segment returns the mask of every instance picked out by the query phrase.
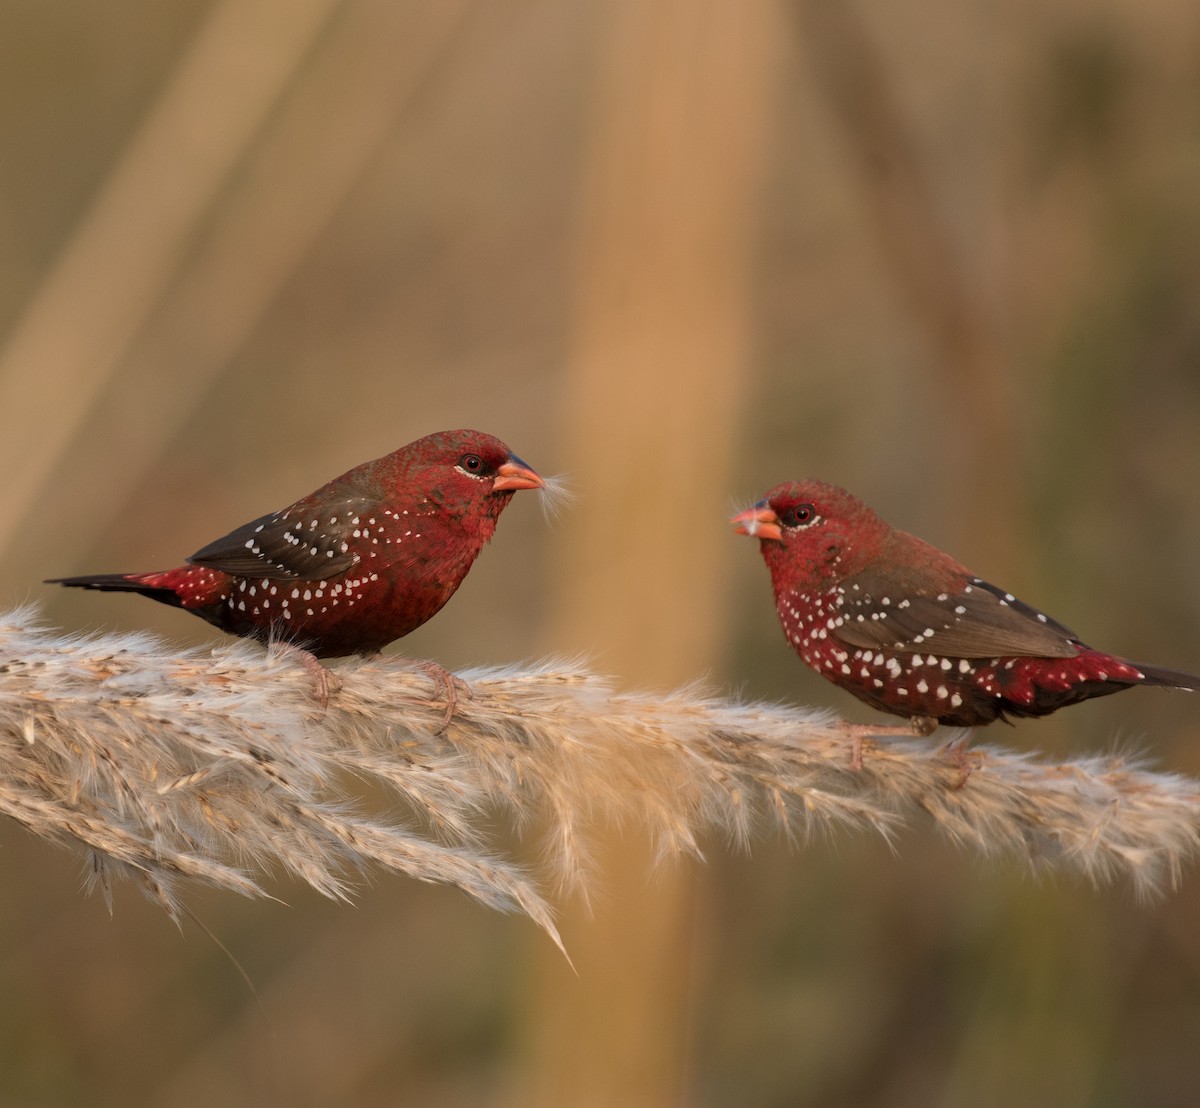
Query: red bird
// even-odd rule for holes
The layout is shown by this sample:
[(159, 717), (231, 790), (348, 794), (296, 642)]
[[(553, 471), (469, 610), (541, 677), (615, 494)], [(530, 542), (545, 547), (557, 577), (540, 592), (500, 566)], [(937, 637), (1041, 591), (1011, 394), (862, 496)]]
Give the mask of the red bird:
[(47, 582), (106, 591), (131, 591), (179, 607), (236, 636), (290, 643), (317, 657), (375, 653), (436, 615), (459, 587), (516, 490), (543, 488), (543, 480), (496, 438), (470, 429), (431, 434), (379, 459), (359, 465), (290, 506), (251, 521), (204, 547), (178, 568), (157, 572), (76, 576)]
[(751, 509), (733, 517), (737, 532), (757, 538), (772, 579), (779, 619), (790, 644), (812, 669), (875, 708), (910, 719), (914, 733), (929, 734), (940, 724), (962, 727), (982, 726), (1006, 717), (1042, 717), (1070, 704), (1140, 685), (1200, 689), (1200, 677), (1131, 661), (1087, 647), (1073, 631), (1007, 592), (975, 576), (949, 556), (912, 535), (892, 528), (852, 494), (829, 484), (810, 480), (779, 485)]

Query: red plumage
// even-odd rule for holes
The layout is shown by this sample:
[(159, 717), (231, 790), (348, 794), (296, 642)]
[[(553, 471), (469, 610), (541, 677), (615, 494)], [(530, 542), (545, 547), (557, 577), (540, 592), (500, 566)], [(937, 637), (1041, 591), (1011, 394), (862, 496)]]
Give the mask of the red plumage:
[(496, 438), (474, 430), (440, 432), (417, 440), (384, 457), (355, 467), (292, 505), (249, 522), (198, 551), (182, 566), (162, 572), (94, 575), (56, 579), (50, 583), (109, 591), (131, 591), (180, 607), (233, 634), (265, 641), (278, 638), (321, 657), (374, 653), (418, 627), (438, 612), (460, 585), (516, 490), (543, 487), (542, 479)]
[(910, 534), (892, 528), (857, 498), (838, 487), (812, 480), (779, 485), (752, 509), (733, 517), (738, 532), (757, 537), (772, 579), (779, 618), (790, 644), (813, 670), (879, 710), (910, 718), (915, 731), (927, 733), (940, 724), (975, 728), (1009, 716), (1042, 716), (1079, 701), (1139, 685), (1200, 689), (1200, 677), (1139, 663), (1090, 648), (1063, 624), (974, 575), (949, 556)]

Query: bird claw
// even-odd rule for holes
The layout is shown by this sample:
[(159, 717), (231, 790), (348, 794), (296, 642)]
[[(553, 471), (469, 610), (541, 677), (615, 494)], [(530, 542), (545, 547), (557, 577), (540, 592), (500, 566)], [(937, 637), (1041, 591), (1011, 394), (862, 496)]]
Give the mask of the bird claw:
[(434, 694), (430, 699), (431, 704), (441, 699), (445, 701), (446, 707), (442, 720), (433, 733), (440, 734), (446, 731), (453, 717), (460, 694), (468, 700), (473, 698), (473, 691), (467, 683), (440, 664), (430, 660), (412, 662), (414, 667), (420, 669), (428, 675), (434, 683)]
[(326, 666), (311, 652), (293, 643), (279, 642), (274, 644), (282, 653), (294, 656), (314, 680), (316, 696), (322, 715), (327, 711), (331, 694), (341, 688), (341, 682), (335, 673)]
[(852, 736), (852, 750), (850, 768), (852, 772), (860, 772), (863, 768), (863, 759), (862, 755), (863, 747), (863, 743), (861, 734), (856, 732)]
[(864, 739), (868, 737), (885, 736), (896, 736), (902, 733), (900, 728), (884, 725), (847, 723), (843, 721), (840, 727), (849, 735), (851, 742), (851, 753), (850, 768), (854, 773), (863, 770), (863, 763)]
[(964, 788), (975, 769), (982, 767), (986, 755), (981, 751), (972, 751), (970, 745), (971, 741), (969, 737), (963, 737), (946, 744), (943, 748), (943, 752), (949, 762), (958, 768), (960, 775), (958, 780), (950, 788), (956, 791)]

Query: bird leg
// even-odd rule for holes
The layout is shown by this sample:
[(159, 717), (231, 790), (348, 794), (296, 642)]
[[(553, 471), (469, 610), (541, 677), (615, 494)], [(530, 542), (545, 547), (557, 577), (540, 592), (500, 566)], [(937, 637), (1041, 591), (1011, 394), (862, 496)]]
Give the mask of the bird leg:
[(457, 704), (459, 695), (470, 700), (473, 696), (471, 688), (467, 683), (440, 664), (431, 660), (411, 660), (406, 660), (407, 664), (426, 673), (434, 683), (434, 693), (430, 698), (431, 704), (443, 699), (447, 705), (441, 722), (434, 733), (441, 734), (446, 730), (453, 717)]
[[(904, 734), (902, 727), (883, 724), (854, 724), (842, 721), (839, 726), (843, 730), (849, 733), (851, 740), (851, 771), (860, 771), (863, 767), (863, 738), (878, 736), (887, 736), (896, 737)], [(937, 729), (938, 723), (935, 717), (914, 716), (909, 719), (909, 729), (913, 735), (920, 737), (927, 736)]]
[(852, 771), (860, 771), (863, 767), (863, 739), (878, 736), (900, 737), (905, 733), (902, 726), (870, 724), (858, 724), (840, 721), (838, 725), (839, 729), (847, 733), (851, 740), (851, 758), (850, 767)]
[(272, 644), (281, 653), (294, 656), (312, 677), (314, 681), (316, 695), (322, 714), (327, 710), (331, 692), (340, 687), (340, 682), (336, 675), (311, 652), (296, 644), (276, 639)]
[(951, 786), (955, 790), (963, 789), (975, 768), (981, 768), (985, 757), (982, 751), (974, 751), (975, 764), (972, 764), (970, 749), (972, 736), (969, 734), (948, 743), (943, 747), (943, 751), (948, 761), (959, 769), (960, 776), (957, 782)]

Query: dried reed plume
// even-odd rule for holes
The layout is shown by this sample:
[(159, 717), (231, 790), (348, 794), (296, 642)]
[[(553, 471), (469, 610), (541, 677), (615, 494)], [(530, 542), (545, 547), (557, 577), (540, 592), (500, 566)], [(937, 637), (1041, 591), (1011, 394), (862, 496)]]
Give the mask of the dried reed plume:
[(268, 871), (283, 869), (330, 897), (346, 897), (356, 876), (377, 866), (431, 882), (452, 883), (489, 906), (525, 912), (557, 940), (550, 908), (540, 885), (515, 862), (488, 849), (482, 828), (498, 816), (544, 839), (543, 867), (553, 883), (585, 893), (592, 879), (586, 846), (599, 821), (632, 821), (649, 829), (664, 855), (700, 854), (700, 841), (716, 831), (744, 843), (763, 823), (797, 833), (866, 827), (889, 837), (899, 822), (920, 808), (956, 841), (985, 853), (1013, 852), (1102, 880), (1126, 874), (1141, 891), (1171, 886), (1200, 843), (1200, 782), (1134, 768), (1118, 758), (1086, 757), (1053, 765), (987, 746), (974, 749), (969, 780), (944, 749), (903, 736), (866, 744), (863, 769), (854, 772), (843, 725), (810, 711), (716, 699), (688, 689), (667, 696), (620, 693), (578, 666), (552, 664), (464, 671), (469, 688), (443, 733), (444, 704), (430, 701), (430, 678), (399, 657), (341, 662), (327, 710), (315, 702), (313, 675), (292, 655), (233, 642), (210, 652), (175, 652), (145, 635), (69, 636), (47, 630), (26, 609), (0, 616), (0, 809), (40, 836), (87, 850), (94, 880), (108, 897), (113, 873), (131, 875), (175, 916), (181, 879), (194, 879), (256, 896)]

